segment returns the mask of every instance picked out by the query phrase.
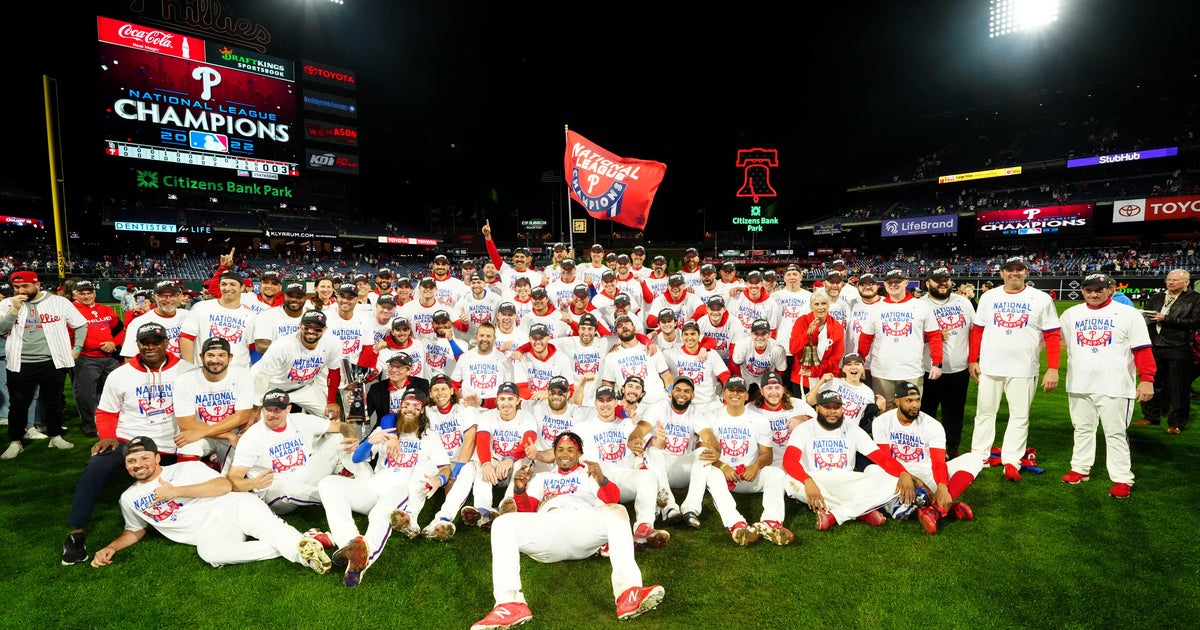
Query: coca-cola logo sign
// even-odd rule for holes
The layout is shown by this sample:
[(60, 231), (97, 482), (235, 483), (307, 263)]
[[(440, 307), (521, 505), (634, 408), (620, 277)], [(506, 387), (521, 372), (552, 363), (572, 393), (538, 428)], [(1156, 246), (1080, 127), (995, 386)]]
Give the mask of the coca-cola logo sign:
[(131, 24), (126, 24), (118, 29), (118, 35), (124, 39), (130, 39), (139, 41), (149, 45), (164, 48), (172, 48), (174, 35), (175, 34), (159, 30), (142, 30), (137, 28)]

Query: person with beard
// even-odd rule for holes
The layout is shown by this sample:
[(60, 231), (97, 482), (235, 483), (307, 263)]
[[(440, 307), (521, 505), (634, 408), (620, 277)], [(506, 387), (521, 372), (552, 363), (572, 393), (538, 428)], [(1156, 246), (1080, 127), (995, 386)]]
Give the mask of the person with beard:
[[(710, 429), (715, 441), (716, 459), (706, 469), (707, 489), (727, 531), (736, 544), (746, 546), (762, 537), (777, 545), (788, 545), (794, 540), (794, 534), (782, 525), (785, 515), (784, 490), (785, 475), (781, 469), (772, 467), (773, 447), (766, 420), (752, 408), (746, 406), (748, 395), (747, 383), (743, 378), (734, 376), (726, 380), (724, 394), (725, 407), (713, 413), (710, 420)], [(760, 520), (749, 527), (732, 496), (735, 492), (741, 494), (762, 493), (762, 512)]]
[(273, 271), (266, 271), (260, 276), (258, 292), (244, 293), (242, 300), (245, 305), (256, 314), (260, 314), (271, 308), (282, 305), (284, 298), (282, 291), (283, 287), (279, 274)]
[[(868, 357), (871, 368), (871, 384), (873, 389), (887, 400), (894, 399), (894, 389), (901, 382), (916, 382), (920, 387), (925, 383), (922, 361), (927, 357), (931, 363), (928, 379), (935, 380), (941, 377), (943, 356), (943, 335), (928, 303), (914, 298), (907, 290), (907, 278), (904, 270), (892, 269), (885, 275), (884, 286), (887, 294), (881, 305), (874, 310), (871, 317), (864, 321), (864, 327), (858, 341), (858, 354)], [(874, 360), (871, 359), (871, 349), (876, 337), (880, 337)]]
[(301, 318), (299, 330), (272, 343), (262, 358), (249, 369), (257, 401), (270, 390), (287, 391), (292, 403), (311, 415), (330, 418), (341, 418), (341, 411), (337, 399), (342, 369), (342, 347), (337, 338), (326, 335), (326, 315), (320, 311), (307, 311)]
[[(829, 300), (828, 315), (835, 320), (845, 329), (849, 321), (849, 313), (857, 296), (856, 292), (852, 294), (847, 291), (846, 277), (843, 273), (836, 271), (828, 271), (819, 292), (825, 294)], [(850, 299), (851, 294), (855, 299)]]
[(212, 467), (220, 473), (231, 450), (237, 444), (239, 429), (247, 425), (252, 418), (255, 404), (260, 398), (255, 395), (253, 379), (246, 369), (230, 366), (231, 354), (228, 342), (219, 338), (209, 338), (201, 347), (202, 368), (184, 373), (176, 382), (174, 390), (175, 414), (179, 429), (174, 438), (180, 461), (192, 461), (199, 460), (210, 454), (214, 455)]
[(544, 400), (548, 395), (548, 383), (554, 376), (570, 373), (573, 367), (569, 357), (558, 351), (557, 347), (550, 344), (550, 331), (544, 324), (536, 323), (529, 327), (529, 343), (527, 349), (514, 353), (510, 358), (513, 362), (513, 379), (520, 389), (522, 398), (526, 400)]
[(638, 376), (645, 380), (646, 401), (650, 404), (666, 400), (666, 388), (670, 386), (673, 378), (662, 354), (648, 348), (637, 335), (632, 319), (624, 315), (616, 320), (615, 325), (618, 342), (602, 361), (599, 372), (601, 382), (610, 387), (619, 382), (623, 384), (629, 376)]
[(142, 540), (148, 524), (172, 542), (196, 546), (199, 556), (214, 567), (258, 561), (280, 557), (311, 568), (320, 575), (329, 571), (331, 562), (320, 542), (310, 535), (304, 535), (273, 514), (260, 501), (244, 494), (231, 492), (231, 481), (196, 461), (164, 466), (155, 441), (145, 435), (130, 440), (124, 449), (123, 465), (136, 482), (122, 493), (119, 502), (125, 525), (122, 534), (97, 552), (91, 564), (95, 568), (110, 565), (116, 553)]
[[(575, 260), (568, 258), (560, 262), (557, 273), (545, 288), (550, 301), (559, 315), (573, 302), (574, 287), (581, 282), (577, 279)], [(550, 275), (552, 271), (548, 269), (546, 274)]]
[(228, 475), (236, 491), (250, 492), (258, 496), (277, 514), (288, 514), (298, 507), (321, 504), (317, 485), (323, 478), (336, 472), (340, 467), (358, 471), (357, 477), (369, 477), (370, 467), (355, 465), (350, 456), (358, 442), (356, 428), (346, 423), (306, 413), (289, 413), (292, 405), (288, 392), (271, 389), (260, 402), (260, 419), (244, 431), (238, 443)]
[(366, 396), (367, 419), (374, 419), (371, 426), (367, 427), (368, 435), (374, 426), (379, 426), (386, 415), (398, 413), (404, 393), (410, 388), (429, 390), (429, 381), (413, 374), (413, 359), (408, 353), (402, 351), (391, 354), (386, 361), (382, 373), (386, 378), (374, 383), (368, 388)]
[[(655, 297), (660, 296), (669, 289), (669, 277), (666, 272), (667, 262), (665, 256), (657, 255), (653, 259), (651, 268), (645, 270), (645, 274), (639, 274), (635, 267), (634, 273), (640, 275), (645, 281), (651, 292)], [(679, 278), (683, 279), (682, 273)]]
[[(179, 308), (183, 295), (181, 287), (171, 279), (157, 282), (153, 290), (154, 298), (154, 308), (130, 320), (126, 327), (128, 331), (135, 331), (141, 326), (147, 323), (158, 323), (167, 331), (168, 337), (167, 353), (180, 358), (180, 334), (183, 322), (187, 315), (186, 311), (180, 312)], [(134, 335), (126, 333), (120, 354), (128, 362), (138, 355), (139, 351)]]
[(443, 254), (437, 254), (431, 264), (432, 276), (436, 283), (435, 300), (445, 307), (455, 305), (468, 290), (466, 285), (462, 280), (451, 275), (450, 270), (451, 266), (448, 257)]
[[(836, 391), (826, 390), (819, 393), (816, 406), (816, 422), (804, 422), (793, 430), (784, 454), (783, 467), (788, 476), (787, 495), (805, 503), (817, 515), (816, 529), (822, 531), (851, 520), (859, 520), (875, 527), (882, 526), (887, 519), (879, 509), (890, 503), (911, 505), (916, 503), (915, 478), (883, 448), (872, 442), (871, 436), (859, 426), (844, 421), (841, 398)], [(869, 466), (862, 472), (855, 471), (856, 453), (866, 455), (875, 466)]]
[[(378, 559), (393, 530), (411, 539), (421, 534), (414, 523), (427, 499), (446, 484), (451, 467), (436, 433), (429, 431), (429, 421), (424, 411), (425, 391), (410, 387), (405, 393), (394, 422), (381, 425), (359, 444), (352, 457), (354, 462), (364, 464), (374, 457), (376, 462), (373, 474), (366, 478), (329, 475), (319, 481), (317, 487), (329, 526), (330, 539), (338, 548), (331, 560), (347, 563), (342, 583), (348, 587), (358, 586), (366, 570)], [(366, 533), (361, 535), (353, 514), (367, 515)]]
[(687, 289), (683, 275), (677, 272), (669, 277), (667, 290), (657, 295), (647, 310), (646, 328), (651, 329), (659, 328), (659, 321), (663, 312), (669, 310), (673, 315), (673, 320), (677, 322), (689, 319), (702, 304), (700, 298)]
[(653, 528), (657, 517), (658, 480), (654, 474), (642, 466), (644, 459), (635, 455), (629, 447), (630, 437), (642, 421), (636, 413), (623, 418), (616, 413), (618, 403), (616, 390), (608, 384), (596, 388), (594, 407), (579, 409), (574, 430), (583, 438), (583, 451), (588, 458), (599, 463), (605, 475), (619, 487), (621, 503), (634, 503), (634, 538), (636, 546), (656, 548), (666, 545), (670, 537), (669, 532)]
[[(857, 348), (859, 338), (863, 332), (864, 323), (871, 317), (873, 312), (883, 303), (883, 297), (880, 293), (880, 287), (873, 274), (867, 273), (860, 276), (858, 285), (859, 299), (855, 301), (850, 311), (846, 333), (846, 354), (858, 353)], [(868, 372), (868, 382), (871, 357), (864, 355)]]
[(777, 372), (769, 372), (762, 377), (757, 396), (752, 398), (753, 410), (758, 412), (766, 422), (771, 436), (773, 455), (771, 465), (782, 470), (783, 456), (792, 431), (800, 424), (815, 417), (816, 411), (803, 399), (793, 400), (788, 391), (785, 378)]
[[(926, 379), (923, 390), (921, 412), (936, 418), (940, 406), (941, 412), (940, 421), (946, 432), (946, 455), (951, 458), (958, 456), (965, 416), (965, 407), (970, 378), (967, 368), (967, 359), (970, 348), (970, 329), (976, 313), (969, 299), (963, 295), (953, 292), (949, 271), (946, 267), (938, 267), (931, 271), (925, 281), (927, 293), (919, 299), (928, 303), (940, 328), (943, 342), (942, 375), (937, 380)], [(923, 366), (927, 374), (932, 370), (932, 361), (925, 356)]]
[(406, 354), (409, 359), (410, 372), (415, 377), (424, 378), (427, 371), (425, 359), (427, 355), (426, 342), (413, 338), (411, 321), (404, 317), (397, 317), (391, 321), (389, 335), (370, 346), (364, 348), (358, 358), (357, 365), (362, 368), (367, 368), (382, 376), (386, 376), (388, 363), (392, 357), (400, 353)]
[(665, 358), (672, 377), (686, 376), (691, 382), (695, 392), (692, 404), (706, 411), (714, 411), (721, 407), (720, 388), (732, 374), (717, 352), (704, 348), (701, 343), (702, 337), (700, 326), (696, 321), (688, 320), (681, 325), (682, 346), (661, 353)]
[(969, 453), (947, 459), (945, 431), (937, 420), (922, 411), (921, 389), (913, 383), (909, 382), (898, 385), (894, 407), (874, 419), (872, 434), (874, 441), (913, 476), (919, 488), (924, 488), (928, 495), (928, 505), (917, 509), (917, 518), (928, 534), (937, 534), (945, 518), (973, 521), (973, 512), (968, 504), (957, 499), (982, 471), (983, 461)]
[(571, 401), (572, 385), (565, 376), (555, 375), (549, 381), (547, 387), (547, 396), (543, 399), (530, 400), (529, 411), (536, 421), (538, 438), (535, 446), (537, 453), (533, 458), (534, 473), (551, 470), (554, 459), (554, 443), (559, 434), (574, 429), (577, 406)]
[[(374, 302), (380, 295), (396, 295), (397, 292), (393, 285), (394, 272), (388, 268), (380, 268), (375, 275), (375, 288), (371, 291), (369, 299)], [(322, 308), (330, 304), (327, 300), (322, 306)], [(403, 304), (401, 300), (397, 300), (398, 306)], [(330, 285), (330, 295), (331, 297), (333, 287)]]
[[(823, 293), (815, 293), (810, 301), (811, 311), (798, 318), (792, 329), (789, 345), (790, 352), (796, 357), (791, 378), (793, 394), (803, 396), (817, 387), (818, 383), (825, 374), (834, 374), (845, 353), (845, 329), (838, 320), (830, 316), (830, 297)], [(813, 350), (806, 352), (806, 346), (811, 346)], [(814, 355), (805, 359), (806, 354)]]
[(287, 284), (282, 293), (282, 302), (279, 306), (266, 310), (256, 318), (254, 333), (255, 350), (261, 355), (265, 354), (272, 343), (277, 339), (295, 334), (299, 331), (301, 317), (308, 307), (307, 295), (303, 284), (298, 282), (292, 282)]
[(187, 369), (187, 364), (167, 352), (167, 330), (160, 324), (148, 321), (137, 328), (134, 337), (139, 349), (138, 356), (113, 371), (106, 381), (96, 413), (99, 440), (90, 450), (91, 455), (77, 482), (67, 522), (70, 531), (63, 547), (62, 564), (71, 565), (86, 561), (85, 530), (105, 485), (114, 471), (123, 465), (122, 444), (138, 436), (147, 436), (162, 444), (162, 457), (169, 463), (175, 463), (177, 456), (173, 437), (177, 429), (174, 417), (173, 385)]
[(456, 304), (467, 317), (467, 327), (465, 331), (457, 330), (456, 334), (461, 341), (474, 340), (479, 326), (484, 323), (491, 324), (495, 322), (498, 309), (503, 299), (498, 293), (487, 290), (482, 273), (476, 272), (466, 276), (468, 290), (464, 292)]
[(603, 357), (607, 355), (615, 340), (613, 336), (601, 336), (601, 324), (593, 314), (587, 313), (580, 317), (576, 326), (578, 335), (551, 340), (557, 349), (570, 359), (572, 370), (564, 374), (574, 387), (573, 403), (578, 406), (590, 406), (594, 396), (594, 390), (597, 384), (596, 380)]
[(455, 483), (460, 476), (469, 480), (474, 478), (477, 467), (473, 460), (474, 456), (477, 426), (475, 414), (467, 412), (460, 404), (449, 377), (445, 375), (437, 375), (431, 381), (428, 399), (432, 406), (425, 409), (431, 431), (437, 436), (450, 464), (450, 471), (443, 488), (445, 492), (444, 501), (428, 525), (420, 531), (425, 538), (444, 542), (450, 540), (456, 532), (454, 521), (472, 489), (472, 483)]
[(525, 278), (531, 286), (544, 286), (547, 282), (545, 275), (529, 266), (532, 262), (532, 255), (529, 249), (525, 247), (518, 247), (513, 250), (511, 265), (503, 261), (492, 238), (492, 229), (488, 220), (481, 229), (490, 261), (497, 270), (505, 288), (510, 292), (515, 290), (514, 282), (518, 278)]
[(717, 269), (711, 264), (706, 263), (699, 267), (698, 271), (700, 282), (698, 286), (693, 286), (689, 283), (689, 290), (695, 294), (701, 301), (702, 304), (707, 303), (708, 299), (713, 296), (723, 296), (725, 292), (717, 276)]
[[(661, 509), (663, 522), (678, 522), (693, 529), (701, 527), (699, 518), (707, 480), (707, 470), (704, 466), (716, 459), (716, 439), (711, 432), (709, 414), (693, 406), (694, 386), (687, 376), (678, 376), (669, 394), (670, 402), (662, 418), (655, 421), (651, 431), (649, 424), (639, 424), (629, 438), (629, 446), (636, 456), (644, 456), (646, 466), (657, 478), (660, 498), (666, 499)], [(676, 500), (673, 488), (687, 486), (687, 491), (682, 505)]]
[(512, 380), (513, 372), (512, 362), (494, 346), (496, 338), (496, 329), (494, 325), (485, 322), (478, 325), (475, 337), (475, 347), (463, 353), (459, 358), (451, 375), (453, 386), (464, 406), (473, 409), (495, 409), (499, 385)]
[[(49, 291), (43, 291), (37, 274), (31, 271), (16, 271), (9, 277), (14, 296), (0, 300), (0, 334), (5, 335), (7, 382), (10, 404), (8, 433), (10, 444), (3, 454), (3, 459), (12, 459), (23, 450), (22, 438), (49, 437), (49, 448), (69, 449), (75, 446), (63, 438), (64, 390), (67, 376), (81, 354), (88, 332), (88, 321), (70, 301)], [(29, 412), (35, 391), (39, 391), (40, 402), (45, 411), (46, 435), (38, 435), (29, 424)]]
[(839, 289), (839, 295), (830, 297), (839, 299), (846, 304), (847, 311), (860, 296), (856, 287), (845, 282), (845, 279), (851, 275), (845, 260), (841, 259), (835, 259), (829, 263), (830, 273), (836, 272), (843, 280)]
[(728, 309), (736, 325), (732, 335), (734, 342), (743, 340), (751, 335), (751, 328), (757, 320), (767, 320), (770, 330), (776, 329), (780, 322), (781, 316), (778, 303), (771, 299), (770, 293), (765, 286), (761, 272), (752, 269), (746, 276), (744, 284), (738, 285), (741, 289), (730, 301)]
[(494, 489), (498, 486), (506, 487), (505, 498), (511, 497), (514, 489), (511, 482), (515, 471), (529, 461), (530, 446), (537, 443), (537, 422), (528, 411), (522, 409), (519, 388), (514, 382), (507, 381), (500, 384), (497, 389), (495, 408), (479, 413), (479, 424), (476, 434), (476, 452), (480, 466), (473, 480), (472, 492), (475, 505), (462, 508), (460, 512), (465, 524), (489, 530), (492, 522), (496, 515)]
[[(702, 278), (702, 271), (699, 254), (697, 248), (690, 247), (685, 250), (682, 261), (682, 266), (679, 271), (684, 277), (688, 288), (693, 290), (698, 293), (703, 283)], [(715, 275), (715, 268), (713, 272)]]
[(629, 620), (653, 609), (664, 599), (665, 591), (660, 585), (643, 586), (640, 570), (636, 562), (627, 511), (618, 501), (620, 497), (616, 484), (607, 479), (601, 466), (594, 461), (582, 463), (583, 445), (579, 435), (566, 431), (554, 441), (555, 470), (533, 474), (529, 467), (518, 471), (513, 481), (518, 509), (497, 519), (491, 534), (493, 595), (496, 605), (489, 614), (471, 626), (472, 630), (511, 628), (533, 618), (525, 599), (520, 576), (520, 557), (522, 553), (541, 563), (587, 559), (598, 549), (606, 546), (612, 567), (612, 583), (618, 620)]

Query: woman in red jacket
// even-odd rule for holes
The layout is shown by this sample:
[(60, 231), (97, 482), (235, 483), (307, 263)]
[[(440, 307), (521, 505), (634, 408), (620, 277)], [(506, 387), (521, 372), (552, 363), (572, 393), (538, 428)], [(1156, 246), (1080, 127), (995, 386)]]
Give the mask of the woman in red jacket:
[[(789, 345), (791, 352), (796, 359), (791, 379), (793, 386), (793, 396), (804, 396), (809, 388), (816, 385), (824, 373), (831, 373), (837, 375), (841, 359), (845, 351), (844, 328), (836, 319), (828, 317), (830, 298), (821, 291), (813, 293), (810, 304), (811, 312), (798, 318), (792, 329)], [(813, 345), (813, 350), (804, 350), (809, 345)]]

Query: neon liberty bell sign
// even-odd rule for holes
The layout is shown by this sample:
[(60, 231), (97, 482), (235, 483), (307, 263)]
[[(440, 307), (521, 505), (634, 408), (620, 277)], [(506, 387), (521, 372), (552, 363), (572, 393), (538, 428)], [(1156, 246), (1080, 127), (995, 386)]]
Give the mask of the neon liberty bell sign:
[(735, 195), (740, 198), (751, 198), (753, 204), (750, 208), (750, 217), (733, 217), (732, 223), (746, 228), (748, 232), (762, 232), (766, 225), (778, 225), (778, 217), (763, 216), (763, 208), (759, 203), (761, 198), (776, 197), (776, 192), (770, 184), (770, 168), (778, 166), (778, 151), (774, 149), (755, 148), (738, 150), (736, 166), (743, 169), (743, 183)]

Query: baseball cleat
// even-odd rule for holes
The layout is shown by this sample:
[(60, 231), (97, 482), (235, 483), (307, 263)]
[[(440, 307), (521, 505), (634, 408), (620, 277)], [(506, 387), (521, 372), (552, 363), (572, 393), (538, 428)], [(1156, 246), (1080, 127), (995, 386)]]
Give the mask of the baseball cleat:
[(89, 558), (85, 543), (85, 534), (81, 532), (70, 534), (64, 542), (61, 560), (62, 565), (67, 566), (77, 564), (85, 561)]
[(609, 545), (608, 541), (598, 548), (594, 555), (598, 555), (601, 557), (606, 558), (610, 557)]
[(740, 521), (733, 526), (729, 528), (730, 535), (733, 541), (740, 546), (746, 546), (758, 540), (759, 536), (758, 532), (754, 529), (750, 527), (743, 521)]
[(457, 530), (454, 523), (446, 519), (440, 519), (427, 526), (423, 532), (425, 538), (444, 542), (452, 539)]
[(313, 528), (302, 534), (306, 537), (312, 538), (320, 542), (325, 549), (332, 549), (336, 547), (336, 544), (332, 541), (331, 536), (328, 532), (324, 532), (316, 528)]
[(822, 510), (817, 513), (816, 528), (819, 531), (825, 531), (838, 524), (836, 518), (827, 510)]
[(856, 518), (856, 520), (866, 523), (873, 527), (880, 527), (886, 523), (886, 518), (882, 512), (877, 509), (876, 510), (872, 510)]
[(393, 511), (390, 516), (390, 524), (393, 530), (411, 539), (415, 538), (421, 534), (420, 529), (412, 523), (412, 518), (407, 512), (398, 509)]
[(637, 547), (644, 548), (660, 548), (666, 545), (671, 535), (667, 531), (654, 529), (650, 523), (641, 523), (636, 528), (634, 532), (634, 542)]
[(1109, 491), (1109, 495), (1115, 498), (1122, 499), (1130, 497), (1131, 484), (1115, 482)]
[(695, 529), (699, 529), (701, 525), (700, 520), (695, 512), (688, 511), (683, 513), (680, 519), (680, 522), (690, 528)]
[(787, 545), (794, 541), (795, 535), (780, 523), (776, 521), (760, 521), (753, 526), (762, 539), (763, 538), (779, 546)]
[(658, 490), (656, 503), (658, 508), (663, 508), (670, 504), (672, 498), (670, 491), (666, 488), (659, 488)]
[(1073, 485), (1090, 480), (1090, 474), (1082, 473), (1072, 470), (1062, 477), (1062, 482)]
[(518, 508), (514, 498), (510, 497), (506, 497), (500, 502), (498, 510), (497, 516), (518, 511)]
[(369, 556), (369, 549), (363, 537), (358, 535), (335, 553), (335, 558), (340, 557), (347, 563), (343, 582), (346, 587), (356, 587), (361, 581), (362, 574), (366, 569)]
[(514, 627), (522, 624), (532, 619), (532, 613), (524, 602), (510, 602), (512, 603), (499, 604), (484, 618), (471, 626), (471, 630), (500, 630)]
[(475, 526), (479, 527), (485, 531), (490, 531), (490, 522), (494, 519), (495, 515), (492, 509), (484, 507), (476, 507), (469, 506), (462, 508), (460, 514), (465, 524), (469, 526)]
[(1019, 469), (1015, 466), (1011, 464), (1004, 464), (1004, 479), (1010, 481), (1017, 482), (1021, 482), (1021, 475)]
[(973, 510), (965, 502), (955, 501), (950, 504), (947, 510), (947, 516), (959, 520), (966, 521), (970, 521), (974, 520)]
[(630, 620), (657, 607), (665, 596), (665, 589), (659, 585), (652, 586), (632, 587), (623, 592), (617, 601), (617, 619), (622, 620)]
[(665, 524), (674, 524), (681, 519), (683, 515), (679, 508), (674, 506), (668, 506), (661, 511), (660, 518)]
[(300, 562), (304, 565), (310, 568), (319, 574), (324, 574), (328, 572), (332, 565), (332, 561), (326, 553), (323, 544), (315, 538), (307, 536), (302, 536), (298, 542), (298, 550)]
[(928, 535), (937, 534), (940, 528), (940, 523), (942, 515), (935, 506), (931, 506), (920, 509), (917, 514), (917, 518)]

